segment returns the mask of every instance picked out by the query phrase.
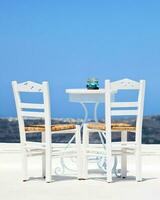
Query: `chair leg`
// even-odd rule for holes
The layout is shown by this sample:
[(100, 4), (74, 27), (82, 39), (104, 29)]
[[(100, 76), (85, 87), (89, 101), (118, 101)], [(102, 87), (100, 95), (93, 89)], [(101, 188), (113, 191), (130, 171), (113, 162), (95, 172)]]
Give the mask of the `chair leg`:
[(107, 154), (106, 164), (107, 168), (106, 166), (107, 172), (107, 182), (110, 183), (112, 182), (112, 158), (111, 153), (109, 150)]
[(141, 150), (142, 149), (138, 148), (136, 150), (136, 180), (137, 182), (141, 182), (142, 180), (142, 161), (141, 154)]
[(45, 162), (46, 166), (46, 174), (45, 172), (46, 176), (45, 174), (46, 180), (46, 182), (49, 183), (51, 182), (51, 177), (52, 165), (51, 150), (51, 146), (50, 148), (47, 144), (45, 155), (46, 153), (45, 158), (46, 156), (46, 164)]
[[(126, 178), (127, 174), (127, 157), (126, 153), (125, 148), (122, 148), (121, 157), (121, 176), (122, 178)], [(122, 131), (121, 134), (121, 141), (123, 142), (127, 142), (127, 131)]]
[(77, 153), (77, 169), (78, 173), (77, 174), (77, 178), (80, 179), (82, 178), (82, 171), (81, 173), (82, 169), (82, 160), (81, 145), (81, 139), (80, 126), (77, 125), (76, 128), (75, 138)]
[(28, 179), (28, 163), (27, 152), (25, 148), (23, 146), (22, 153), (22, 163), (23, 177), (23, 181), (27, 181)]
[(122, 178), (126, 178), (127, 176), (127, 157), (125, 149), (122, 149), (121, 156), (121, 176)]
[(45, 178), (46, 174), (46, 163), (45, 165), (46, 161), (45, 152), (42, 156), (42, 177)]
[(51, 182), (51, 156), (49, 155), (50, 153), (46, 151), (46, 177), (45, 175), (46, 179), (46, 182), (49, 183)]
[[(42, 155), (42, 177), (44, 177), (45, 179), (46, 173), (46, 163), (45, 165), (46, 161), (45, 155), (46, 157), (45, 153), (45, 151)], [(42, 135), (42, 141), (44, 144), (45, 140), (45, 132), (43, 132)]]
[(110, 183), (112, 182), (112, 150), (111, 141), (110, 143), (111, 137), (110, 139), (109, 134), (106, 133), (106, 166), (107, 178), (107, 182)]
[(83, 154), (83, 164), (82, 173), (82, 177), (83, 179), (87, 179), (88, 177), (88, 161), (87, 152), (87, 148), (89, 144), (89, 134), (87, 126), (87, 124), (84, 124), (83, 129), (83, 146), (82, 144), (83, 148), (83, 152), (82, 150)]

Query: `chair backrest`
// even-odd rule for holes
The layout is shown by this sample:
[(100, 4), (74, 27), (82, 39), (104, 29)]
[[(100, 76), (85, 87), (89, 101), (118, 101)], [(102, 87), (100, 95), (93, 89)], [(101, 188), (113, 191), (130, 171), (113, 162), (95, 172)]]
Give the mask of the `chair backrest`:
[[(105, 107), (105, 116), (106, 130), (107, 132), (111, 132), (111, 120), (112, 116), (136, 116), (136, 141), (141, 143), (142, 126), (143, 114), (144, 103), (145, 87), (145, 80), (143, 80), (139, 81), (139, 82), (128, 79), (122, 79), (124, 80), (114, 81), (116, 82), (111, 82), (108, 80), (105, 81)], [(137, 101), (133, 101), (129, 100), (128, 102), (120, 102), (112, 101), (111, 95), (112, 91), (117, 91), (117, 93), (121, 90), (131, 90), (129, 91), (137, 90), (138, 92), (138, 94)]]
[[(17, 81), (12, 81), (12, 85), (15, 99), (17, 114), (19, 126), (20, 133), (20, 137), (21, 143), (25, 143), (26, 141), (25, 126), (24, 119), (27, 118), (40, 118), (44, 119), (45, 123), (45, 125), (46, 139), (51, 140), (50, 136), (51, 128), (51, 120), (50, 103), (50, 99), (48, 82), (42, 82), (42, 84), (37, 83), (29, 81), (21, 83), (17, 83)], [(25, 93), (42, 93), (43, 97), (43, 101), (41, 104), (37, 103), (30, 103), (22, 102), (21, 98), (21, 94), (22, 92)]]

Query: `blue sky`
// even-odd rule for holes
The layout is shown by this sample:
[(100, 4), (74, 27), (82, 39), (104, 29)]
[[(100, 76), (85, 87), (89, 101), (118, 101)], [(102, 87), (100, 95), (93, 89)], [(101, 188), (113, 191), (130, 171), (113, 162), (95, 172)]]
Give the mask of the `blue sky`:
[(50, 84), (53, 117), (83, 117), (82, 108), (78, 105), (69, 102), (68, 97), (65, 93), (65, 88), (84, 88), (87, 77), (97, 77), (100, 81), (100, 86), (103, 87), (105, 79), (115, 80), (127, 77), (135, 80), (146, 79), (147, 85), (145, 104), (145, 114), (147, 115), (160, 113), (160, 11), (160, 1), (155, 1), (140, 0), (129, 1), (117, 0), (113, 1), (109, 0), (91, 1), (84, 0), (79, 1), (61, 0), (57, 1), (23, 0), (4, 1), (0, 0), (0, 106), (0, 117), (16, 116), (15, 106), (13, 96), (11, 85), (11, 80), (23, 81), (30, 80), (40, 82), (44, 80), (48, 80)]

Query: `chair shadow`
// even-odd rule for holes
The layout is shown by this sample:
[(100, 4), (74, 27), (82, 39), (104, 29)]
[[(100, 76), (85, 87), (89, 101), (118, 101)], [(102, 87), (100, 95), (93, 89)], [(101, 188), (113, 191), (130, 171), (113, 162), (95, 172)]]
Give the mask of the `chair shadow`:
[(65, 175), (56, 175), (52, 176), (52, 177), (55, 183), (55, 180), (57, 182), (61, 181), (65, 181), (78, 180), (76, 176), (71, 176), (67, 175), (63, 176)]
[(29, 177), (27, 181), (23, 181), (23, 182), (36, 181), (45, 181), (45, 178), (41, 177)]
[[(74, 180), (78, 180), (76, 176), (72, 176), (64, 175), (66, 176), (62, 175), (53, 175), (52, 177), (51, 184), (53, 182), (68, 181)], [(45, 182), (45, 178), (43, 177), (28, 177), (30, 178), (26, 181), (24, 182), (33, 181), (41, 181)]]
[[(86, 180), (91, 180), (98, 181), (107, 182), (106, 173), (99, 169), (90, 169), (88, 172), (88, 174), (91, 176)], [(52, 182), (69, 181), (74, 180), (78, 180), (76, 176), (77, 175), (70, 176), (72, 175), (52, 175), (52, 179), (51, 184)], [(128, 176), (125, 178), (113, 176), (112, 182), (114, 183), (117, 182), (132, 181), (136, 181), (136, 177), (134, 176)], [(45, 178), (43, 177), (31, 177), (26, 181), (41, 181), (45, 182)], [(148, 178), (143, 178), (141, 182), (139, 183), (147, 182), (147, 181), (159, 179), (158, 177), (146, 177)], [(83, 181), (82, 179), (81, 181)]]
[[(106, 175), (105, 177), (105, 172), (102, 172), (102, 170), (96, 169), (91, 169), (93, 170), (89, 170), (88, 173), (89, 175), (93, 174), (102, 175), (98, 177), (98, 176), (89, 177), (88, 180), (94, 180), (106, 182), (107, 180)], [(134, 176), (127, 176), (126, 178), (118, 177), (113, 176), (112, 182), (118, 182), (123, 181), (121, 182), (126, 181), (136, 181), (136, 177)], [(155, 180), (159, 178), (157, 177), (150, 177), (146, 178), (143, 178), (141, 182), (139, 183), (148, 181), (152, 180)]]
[[(118, 177), (113, 177), (112, 179), (112, 183), (121, 182), (123, 182), (128, 181), (126, 182), (130, 181), (128, 182), (136, 181), (136, 177), (134, 176), (127, 176), (126, 178)], [(87, 179), (89, 180), (93, 180), (98, 181), (107, 182), (107, 178), (105, 177), (91, 177)], [(139, 183), (142, 183), (147, 181), (159, 179), (156, 177), (152, 177), (150, 178), (143, 178), (141, 182), (137, 182)]]
[(87, 173), (91, 174), (96, 173), (94, 174), (99, 174), (103, 175), (104, 174), (105, 176), (105, 172), (104, 172), (100, 169), (91, 169), (87, 171), (89, 172)]

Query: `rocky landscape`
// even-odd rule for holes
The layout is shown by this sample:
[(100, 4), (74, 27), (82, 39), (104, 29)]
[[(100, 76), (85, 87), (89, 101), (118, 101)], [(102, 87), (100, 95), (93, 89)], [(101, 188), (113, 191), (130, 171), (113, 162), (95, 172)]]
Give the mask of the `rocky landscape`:
[[(160, 115), (156, 115), (158, 116), (148, 116), (144, 117), (143, 126), (143, 135), (142, 140), (144, 144), (160, 144)], [(1, 118), (0, 121), (0, 142), (5, 143), (16, 143), (20, 142), (19, 134), (18, 123), (16, 118)], [(81, 124), (83, 120), (79, 119), (52, 119), (52, 124), (73, 123)], [(53, 138), (54, 143), (55, 142), (66, 142), (73, 136), (69, 134), (61, 134), (61, 137), (57, 134), (55, 134)], [(32, 134), (28, 134), (27, 139), (29, 140), (40, 141), (41, 139), (41, 134), (39, 133), (36, 133)], [(93, 133), (90, 139), (92, 143), (99, 143), (100, 141), (99, 137), (97, 133)], [(45, 123), (41, 120), (26, 120), (26, 124), (42, 124)], [(120, 139), (120, 134), (118, 133), (113, 133), (113, 141), (119, 141)], [(124, 122), (129, 122), (133, 124), (135, 124), (135, 120), (133, 119), (123, 119)], [(134, 134), (129, 132), (128, 136), (128, 140), (134, 140)]]

